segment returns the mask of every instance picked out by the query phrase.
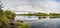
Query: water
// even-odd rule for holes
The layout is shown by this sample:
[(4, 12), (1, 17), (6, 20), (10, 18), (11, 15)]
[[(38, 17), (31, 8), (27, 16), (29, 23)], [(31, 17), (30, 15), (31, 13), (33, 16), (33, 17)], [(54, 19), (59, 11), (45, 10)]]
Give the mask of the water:
[(39, 20), (37, 16), (17, 16), (16, 15), (15, 20), (24, 20), (22, 21), (29, 20)]
[(16, 16), (15, 20), (22, 20), (26, 22), (24, 23), (29, 23), (31, 25), (30, 28), (60, 28), (60, 18), (50, 18), (48, 17), (44, 19), (43, 19), (38, 20), (40, 19), (36, 16), (30, 16), (32, 17), (28, 16)]
[(25, 21), (23, 22), (29, 23), (34, 22), (40, 20), (52, 19), (60, 19), (60, 18), (49, 18), (48, 16), (45, 18), (43, 18), (39, 19), (38, 16), (16, 16), (15, 19), (15, 21), (20, 20), (21, 21)]
[(31, 22), (33, 22), (38, 20), (40, 19), (36, 16), (16, 16), (15, 19), (15, 21), (19, 20), (20, 21), (24, 21), (25, 25), (26, 23), (31, 24)]
[[(22, 21), (27, 20), (39, 20), (39, 17), (37, 16), (17, 16), (16, 15), (15, 20), (24, 20)], [(40, 18), (43, 19), (49, 19), (49, 17), (45, 17), (47, 18)]]
[(32, 23), (30, 28), (60, 28), (60, 19), (45, 19), (47, 20), (43, 19), (45, 20), (40, 20)]

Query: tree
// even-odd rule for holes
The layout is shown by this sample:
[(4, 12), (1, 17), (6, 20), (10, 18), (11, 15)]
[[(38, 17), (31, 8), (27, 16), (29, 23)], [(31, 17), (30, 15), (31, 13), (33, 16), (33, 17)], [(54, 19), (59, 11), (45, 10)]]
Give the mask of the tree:
[(0, 28), (3, 28), (5, 24), (4, 25), (4, 20), (2, 20), (6, 17), (3, 16), (2, 5), (0, 0)]
[(2, 9), (2, 5), (0, 1), (0, 28), (4, 28), (4, 26), (8, 25), (6, 24), (8, 21), (8, 17), (10, 19), (14, 19), (15, 17), (15, 13), (12, 12), (7, 10), (8, 11), (3, 11)]
[(4, 14), (8, 17), (6, 18), (13, 19), (14, 19), (16, 15), (14, 15), (16, 14), (10, 11), (6, 10), (5, 12), (4, 10)]
[(1, 23), (0, 27), (1, 28), (1, 27), (4, 28), (4, 26), (8, 25), (6, 24), (8, 21), (8, 19), (14, 19), (15, 17), (15, 13), (14, 13), (10, 11), (6, 10), (7, 11), (3, 11), (1, 16), (0, 17), (0, 25)]
[(6, 24), (8, 21), (8, 19), (14, 19), (15, 17), (15, 13), (12, 12), (7, 10), (8, 11), (3, 11), (2, 9), (2, 5), (0, 0), (0, 28), (4, 28), (4, 26), (8, 25)]
[(2, 5), (0, 1), (0, 16), (2, 16), (2, 11), (3, 13), (2, 9)]

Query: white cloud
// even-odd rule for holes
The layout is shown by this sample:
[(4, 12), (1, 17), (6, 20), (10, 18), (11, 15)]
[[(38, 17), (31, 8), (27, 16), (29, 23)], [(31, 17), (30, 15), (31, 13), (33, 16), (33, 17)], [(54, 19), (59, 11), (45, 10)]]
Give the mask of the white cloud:
[[(46, 12), (46, 13), (49, 13), (49, 12), (60, 12), (59, 10), (60, 8), (59, 8), (60, 6), (59, 6), (60, 4), (57, 3), (57, 2), (55, 2), (54, 0), (7, 0), (3, 2), (4, 3), (5, 8), (9, 8), (13, 6), (16, 6), (16, 7), (11, 8), (14, 10), (16, 9), (17, 11), (22, 10), (23, 11), (31, 10), (35, 12)], [(18, 5), (21, 5), (21, 4), (32, 4), (32, 5), (18, 6)], [(16, 6), (17, 5), (17, 6)]]
[[(59, 6), (57, 2), (53, 1), (49, 0), (51, 1), (47, 0), (45, 1), (36, 1), (34, 5), (35, 5), (35, 8), (37, 11), (45, 12), (49, 13), (50, 12), (59, 12), (58, 9), (59, 11)], [(39, 10), (37, 10), (37, 9), (38, 9)]]

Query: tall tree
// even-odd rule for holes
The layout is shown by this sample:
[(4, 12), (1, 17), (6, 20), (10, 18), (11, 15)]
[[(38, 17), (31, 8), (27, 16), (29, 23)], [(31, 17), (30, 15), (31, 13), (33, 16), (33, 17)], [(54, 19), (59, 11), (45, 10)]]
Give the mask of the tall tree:
[(0, 15), (1, 17), (3, 12), (2, 11), (2, 5), (0, 0)]

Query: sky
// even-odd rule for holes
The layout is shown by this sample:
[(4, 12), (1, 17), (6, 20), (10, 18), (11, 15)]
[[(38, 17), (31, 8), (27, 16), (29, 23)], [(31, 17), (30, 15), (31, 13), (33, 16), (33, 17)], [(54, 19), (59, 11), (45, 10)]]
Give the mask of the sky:
[(50, 13), (60, 13), (60, 0), (1, 0), (2, 3), (4, 8), (2, 9), (7, 10), (5, 9), (16, 11), (30, 11), (37, 12)]

